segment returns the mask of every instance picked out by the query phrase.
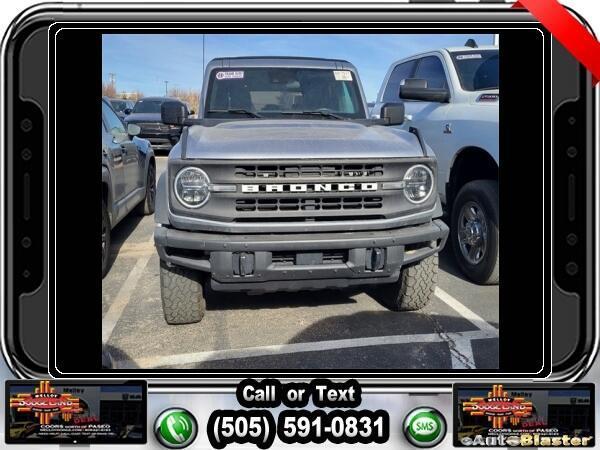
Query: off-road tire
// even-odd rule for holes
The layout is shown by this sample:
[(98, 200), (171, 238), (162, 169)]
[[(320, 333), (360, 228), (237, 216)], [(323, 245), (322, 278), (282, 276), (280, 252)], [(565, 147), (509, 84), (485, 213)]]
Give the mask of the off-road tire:
[(435, 254), (415, 264), (408, 266), (402, 268), (398, 282), (387, 285), (383, 285), (377, 290), (380, 296), (382, 301), (390, 310), (397, 311), (414, 311), (422, 309), (430, 302), (433, 297), (437, 283), (438, 273), (438, 255)]
[(155, 209), (156, 185), (156, 169), (154, 164), (149, 164), (148, 171), (146, 179), (146, 193), (143, 201), (139, 203), (136, 210), (137, 214), (142, 215), (149, 215), (154, 213)]
[(166, 262), (160, 261), (160, 275), (161, 295), (164, 315), (165, 319), (168, 324), (186, 324), (200, 322), (205, 314), (206, 304), (200, 274), (196, 271), (177, 266), (168, 266)]
[(104, 349), (102, 351), (102, 366), (101, 364), (102, 369), (113, 369), (115, 364), (111, 354), (110, 354), (108, 350)]
[[(489, 285), (498, 284), (500, 276), (499, 271), (499, 195), (498, 182), (493, 180), (477, 180), (465, 184), (460, 190), (453, 204), (450, 231), (450, 238), (457, 263), (461, 270), (471, 281), (483, 285)], [(477, 264), (470, 263), (461, 252), (458, 234), (458, 217), (464, 204), (469, 201), (474, 202), (481, 207), (486, 218), (487, 232), (487, 240), (485, 253), (482, 260)]]
[(103, 239), (102, 264), (102, 277), (104, 278), (108, 271), (109, 265), (110, 253), (111, 231), (110, 219), (107, 208), (106, 204), (103, 199), (102, 204), (102, 231)]

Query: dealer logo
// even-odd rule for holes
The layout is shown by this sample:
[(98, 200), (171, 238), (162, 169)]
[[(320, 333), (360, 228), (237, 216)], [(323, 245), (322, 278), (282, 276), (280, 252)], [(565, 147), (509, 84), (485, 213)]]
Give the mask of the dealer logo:
[(63, 421), (69, 422), (74, 414), (82, 412), (82, 410), (79, 403), (80, 399), (71, 395), (66, 393), (60, 394), (56, 393), (54, 388), (51, 387), (49, 381), (40, 381), (39, 387), (35, 388), (34, 393), (19, 393), (10, 398), (10, 408), (14, 408), (19, 412), (34, 412), (39, 421), (40, 425), (48, 425), (54, 415), (61, 414)]
[(503, 428), (505, 423), (509, 421), (512, 426), (518, 425), (522, 419), (531, 416), (533, 409), (533, 404), (521, 397), (511, 397), (503, 389), (503, 385), (494, 385), (486, 398), (482, 397), (473, 397), (468, 401), (464, 401), (462, 405), (463, 411), (469, 412), (471, 416), (484, 416), (488, 417), (488, 421), (492, 422), (492, 428)]

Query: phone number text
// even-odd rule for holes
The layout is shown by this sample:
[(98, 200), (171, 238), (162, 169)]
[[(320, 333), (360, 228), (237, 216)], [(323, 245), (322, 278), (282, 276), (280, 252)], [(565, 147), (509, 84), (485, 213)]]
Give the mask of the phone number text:
[(382, 410), (371, 411), (367, 410), (334, 410), (326, 412), (322, 410), (309, 411), (305, 410), (288, 410), (280, 413), (276, 422), (271, 412), (267, 410), (217, 410), (212, 413), (208, 421), (207, 432), (211, 445), (218, 449), (223, 449), (229, 444), (238, 444), (253, 443), (263, 450), (271, 447), (276, 436), (281, 442), (288, 444), (299, 443), (321, 443), (328, 441), (336, 444), (345, 443), (385, 443), (389, 438), (389, 414)]

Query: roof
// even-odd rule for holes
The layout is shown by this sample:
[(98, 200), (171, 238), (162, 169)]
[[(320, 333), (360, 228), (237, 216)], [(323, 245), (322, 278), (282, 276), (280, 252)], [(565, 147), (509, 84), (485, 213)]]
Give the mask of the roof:
[(330, 58), (311, 57), (303, 56), (238, 56), (236, 57), (231, 57), (215, 58), (211, 61), (222, 60), (228, 60), (226, 59), (234, 60), (257, 59), (272, 59), (295, 60), (302, 60), (321, 61), (342, 62), (349, 63), (347, 60)]
[(226, 68), (231, 67), (306, 67), (308, 68), (355, 69), (351, 63), (345, 60), (339, 59), (319, 58), (313, 57), (275, 56), (245, 56), (241, 57), (222, 57), (211, 60), (206, 69), (218, 67)]
[(475, 48), (465, 46), (455, 47), (449, 47), (444, 49), (448, 51), (449, 52), (469, 51), (488, 50), (498, 50), (499, 48), (498, 46), (490, 45), (482, 45)]
[(422, 52), (397, 60), (392, 63), (392, 66), (394, 66), (405, 61), (417, 59), (423, 57), (424, 55), (428, 55), (432, 53), (446, 51), (451, 53), (456, 52), (467, 51), (471, 52), (491, 50), (497, 50), (500, 48), (498, 46), (490, 45), (482, 45), (475, 48), (464, 46), (454, 47), (450, 47), (438, 49), (434, 49)]

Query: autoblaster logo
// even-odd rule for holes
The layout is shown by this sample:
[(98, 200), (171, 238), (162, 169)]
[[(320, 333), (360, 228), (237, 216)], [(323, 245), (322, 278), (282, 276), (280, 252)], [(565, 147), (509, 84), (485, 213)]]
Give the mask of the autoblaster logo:
[(80, 400), (71, 394), (65, 393), (60, 394), (55, 392), (49, 381), (40, 381), (39, 386), (34, 389), (34, 392), (24, 393), (18, 393), (10, 398), (10, 408), (14, 408), (18, 412), (34, 412), (39, 421), (40, 425), (48, 425), (54, 415), (60, 414), (65, 422), (69, 422), (74, 414), (82, 411), (79, 404)]
[(468, 401), (464, 401), (462, 405), (463, 411), (468, 413), (472, 416), (486, 416), (494, 429), (498, 429), (503, 428), (506, 422), (510, 422), (510, 425), (514, 427), (520, 423), (521, 419), (531, 416), (533, 409), (533, 404), (521, 397), (512, 397), (504, 390), (502, 385), (493, 385), (492, 390), (489, 392), (487, 397), (473, 397)]

